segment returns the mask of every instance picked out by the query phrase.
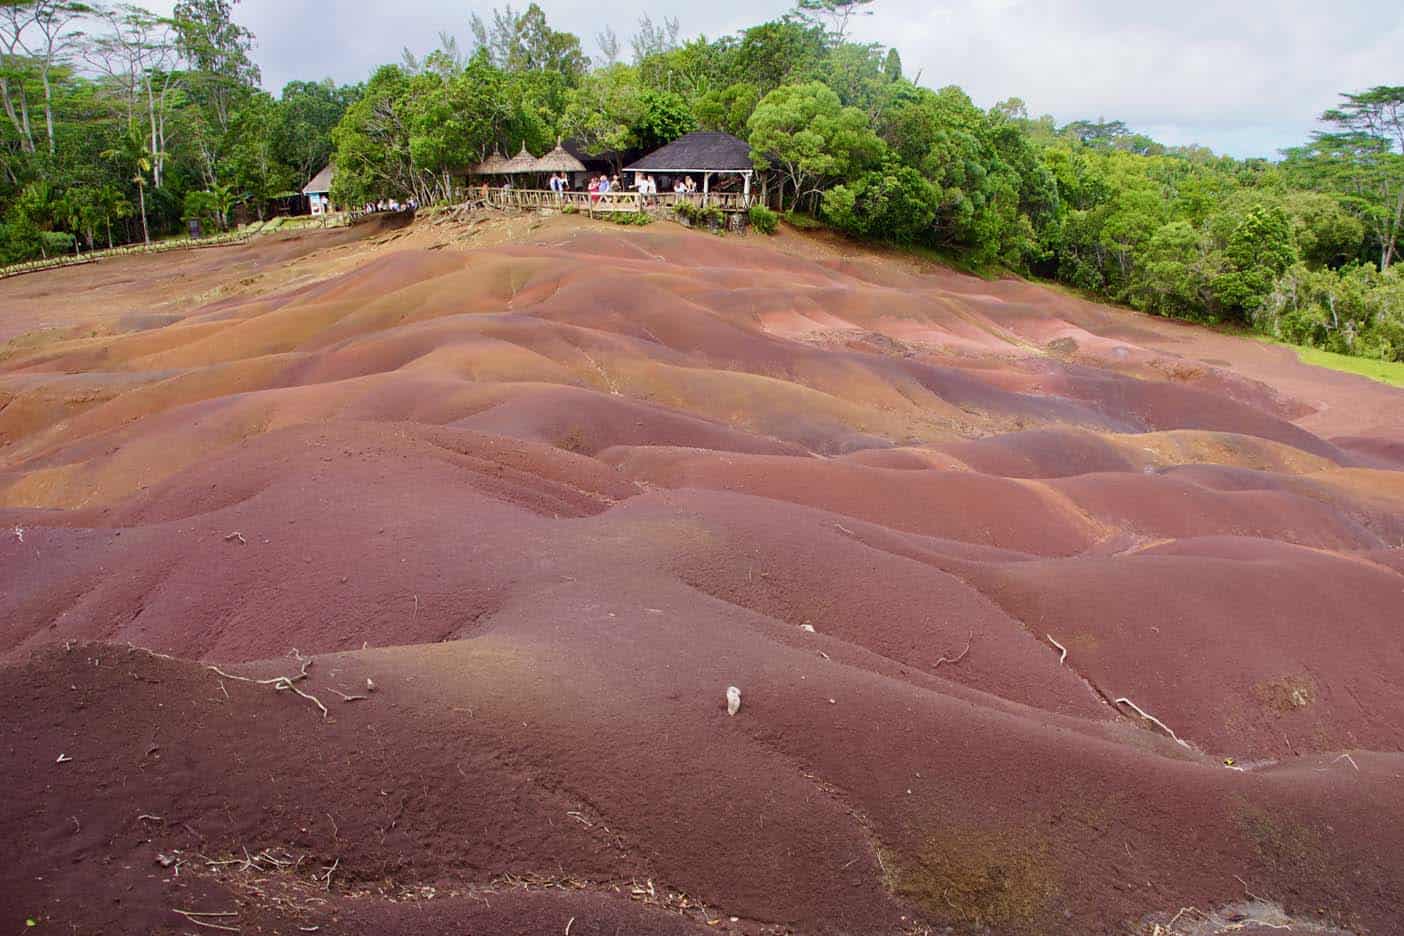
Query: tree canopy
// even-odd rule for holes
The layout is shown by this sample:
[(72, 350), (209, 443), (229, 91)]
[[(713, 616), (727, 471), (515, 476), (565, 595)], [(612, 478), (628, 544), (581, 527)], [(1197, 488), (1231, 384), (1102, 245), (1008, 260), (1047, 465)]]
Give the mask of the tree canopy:
[(216, 228), (289, 208), (291, 195), (326, 164), (335, 162), (334, 196), (348, 205), (395, 197), (428, 203), (456, 198), (466, 169), (493, 151), (542, 153), (566, 137), (592, 155), (650, 150), (698, 127), (743, 137), (764, 180), (757, 190), (778, 208), (809, 213), (851, 236), (933, 248), (963, 264), (1047, 278), (1153, 313), (1246, 324), (1278, 337), (1351, 353), (1404, 360), (1404, 295), (1398, 261), (1404, 217), (1404, 87), (1385, 85), (1349, 92), (1320, 117), (1321, 131), (1277, 161), (1229, 159), (1198, 146), (1166, 147), (1114, 117), (1085, 115), (1062, 125), (1011, 96), (983, 110), (960, 87), (927, 88), (908, 78), (899, 49), (851, 40), (852, 26), (874, 0), (803, 0), (788, 14), (721, 37), (686, 36), (678, 20), (641, 17), (627, 35), (605, 26), (592, 39), (593, 61), (579, 38), (552, 25), (542, 6), (504, 7), (466, 18), (464, 46), (450, 29), (427, 51), (410, 50), (353, 86), (307, 76), (273, 95), (264, 90), (237, 0), (179, 0), (168, 17), (126, 4), (99, 6), (68, 0), (4, 0), (0, 19), (0, 262), (168, 236), (194, 218)]

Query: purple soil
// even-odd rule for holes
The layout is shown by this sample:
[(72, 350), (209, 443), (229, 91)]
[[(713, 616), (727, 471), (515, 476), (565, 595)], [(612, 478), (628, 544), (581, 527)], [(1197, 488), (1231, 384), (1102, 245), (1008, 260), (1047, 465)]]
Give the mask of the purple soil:
[[(0, 865), (0, 927), (56, 933), (205, 933), (173, 910), (239, 914), (201, 919), (248, 933), (843, 933), (1148, 934), (1182, 908), (1223, 909), (1253, 894), (1356, 936), (1395, 932), (1404, 858), (1403, 663), (1404, 555), (1404, 392), (1327, 377), (1259, 345), (1086, 303), (1011, 280), (991, 283), (875, 257), (814, 257), (822, 245), (715, 238), (661, 226), (623, 233), (560, 218), (507, 246), (432, 251), (439, 228), (418, 226), (388, 248), (338, 235), (167, 259), (140, 258), (0, 283), (0, 310), (29, 330), (36, 295), (79, 297), (46, 333), (14, 341), (0, 359), (0, 742), (0, 827), (17, 857)], [(95, 311), (105, 282), (141, 313)], [(219, 295), (205, 304), (181, 296), (185, 273)], [(741, 688), (741, 711), (727, 716), (726, 687)]]

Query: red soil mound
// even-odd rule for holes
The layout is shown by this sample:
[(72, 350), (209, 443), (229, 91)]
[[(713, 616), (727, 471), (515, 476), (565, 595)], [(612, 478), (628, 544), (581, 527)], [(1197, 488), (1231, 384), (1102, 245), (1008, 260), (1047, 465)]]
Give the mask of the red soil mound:
[[(671, 230), (618, 232), (559, 218), (521, 242), (459, 251), (432, 225), (397, 233), (396, 251), (340, 233), (162, 259), (141, 258), (0, 283), (11, 342), (0, 354), (0, 741), (0, 827), (17, 857), (0, 865), (0, 925), (68, 933), (185, 933), (222, 925), (246, 933), (1147, 933), (1174, 920), (1219, 932), (1247, 914), (1304, 932), (1393, 933), (1404, 866), (1404, 703), (1398, 623), (1404, 604), (1404, 393), (1318, 373), (1256, 344), (1093, 305), (1013, 281), (987, 282), (878, 257), (806, 256), (832, 249), (782, 236), (774, 247)], [(34, 314), (38, 294), (74, 297), (73, 309)]]

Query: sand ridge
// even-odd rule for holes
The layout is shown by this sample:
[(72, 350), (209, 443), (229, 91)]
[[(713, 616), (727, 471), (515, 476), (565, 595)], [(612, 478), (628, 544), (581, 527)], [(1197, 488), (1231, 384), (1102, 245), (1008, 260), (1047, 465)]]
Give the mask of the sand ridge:
[[(766, 933), (1135, 933), (1192, 906), (1209, 912), (1261, 897), (1300, 923), (1360, 934), (1391, 932), (1404, 865), (1404, 698), (1398, 691), (1404, 555), (1404, 392), (1306, 366), (1257, 343), (1103, 307), (1015, 280), (984, 281), (815, 237), (719, 238), (662, 225), (627, 231), (560, 218), (298, 235), (190, 257), (137, 258), (0, 283), (0, 318), (16, 337), (0, 354), (0, 696), (6, 710), (0, 824), (22, 858), (0, 868), (0, 915), (91, 932), (185, 932), (175, 908), (237, 909), (241, 932), (551, 932)], [(36, 297), (75, 297), (34, 329)], [(269, 679), (306, 671), (284, 690), (220, 675)], [(726, 686), (742, 688), (742, 711), (727, 716)]]

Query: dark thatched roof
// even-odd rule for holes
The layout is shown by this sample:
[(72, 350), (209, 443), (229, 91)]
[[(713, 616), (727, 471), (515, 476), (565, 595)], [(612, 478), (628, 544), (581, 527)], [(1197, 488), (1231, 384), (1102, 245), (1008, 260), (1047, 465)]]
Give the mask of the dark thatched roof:
[(567, 139), (560, 145), (567, 153), (582, 163), (585, 168), (590, 171), (598, 171), (620, 165), (637, 155), (637, 151), (629, 150), (622, 151), (616, 150), (606, 150), (596, 154), (588, 153), (583, 144), (578, 139)]
[(727, 133), (711, 131), (700, 131), (685, 135), (653, 152), (625, 168), (625, 171), (661, 172), (746, 171), (754, 169), (750, 156), (750, 146), (744, 141)]
[(328, 165), (317, 174), (302, 190), (303, 195), (329, 193), (334, 174), (334, 166)]

